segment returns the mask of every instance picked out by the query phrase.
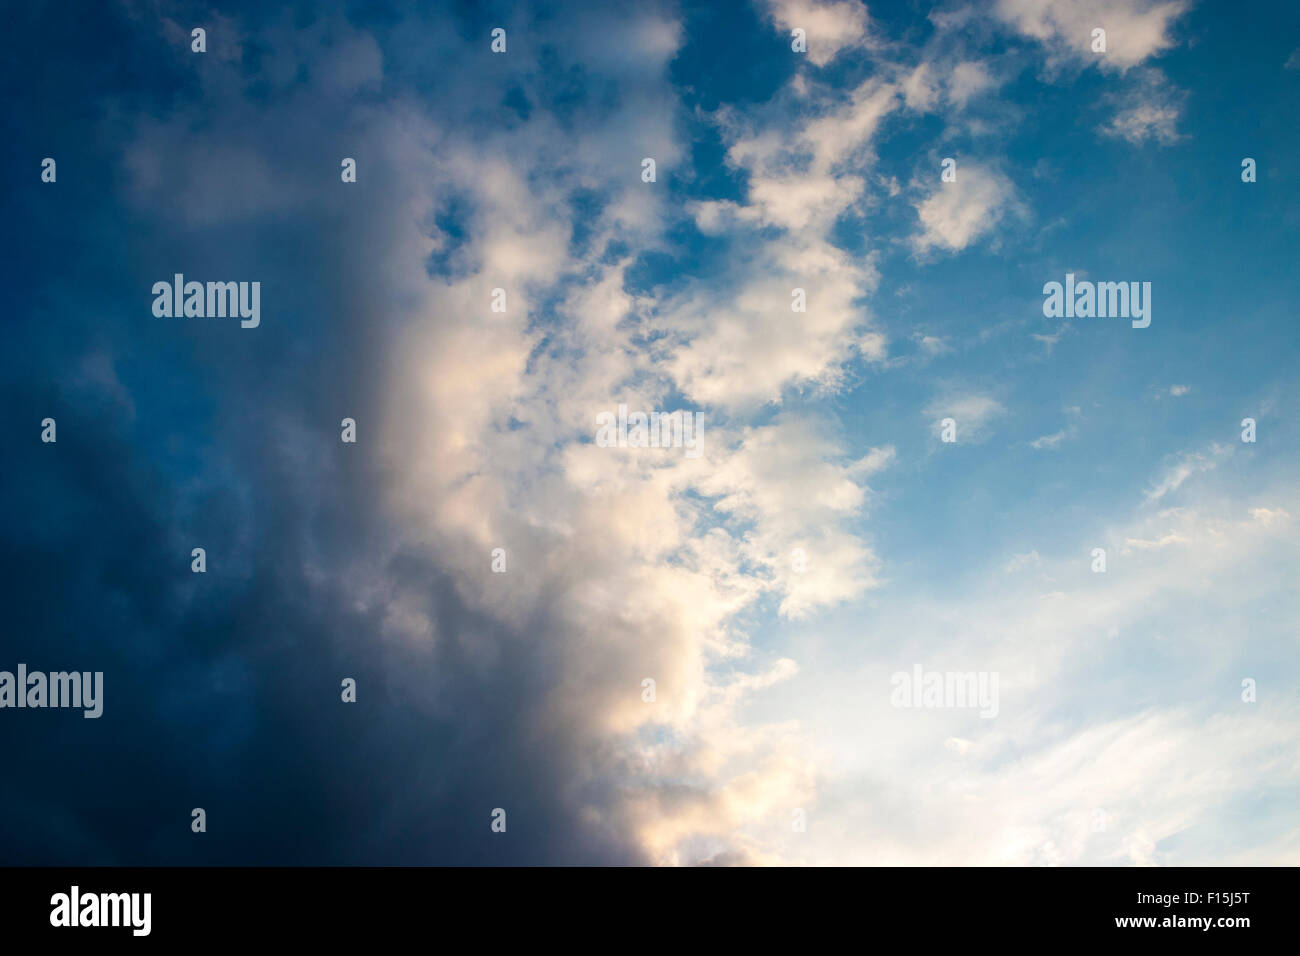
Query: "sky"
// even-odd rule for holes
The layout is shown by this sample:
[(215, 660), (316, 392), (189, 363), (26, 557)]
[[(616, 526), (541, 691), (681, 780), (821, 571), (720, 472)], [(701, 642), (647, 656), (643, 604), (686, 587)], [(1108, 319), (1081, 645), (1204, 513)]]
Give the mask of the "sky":
[[(0, 472), (0, 670), (103, 672), (102, 716), (55, 708), (0, 708), (0, 862), (15, 864), (726, 865), (1300, 865), (1300, 453), (1296, 261), (1300, 6), (1271, 0), (1249, 9), (1195, 0), (996, 0), (927, 4), (813, 0), (687, 3), (111, 3), (15, 8), (4, 40), (7, 336), (0, 367), (5, 466)], [(190, 282), (259, 282), (260, 319), (156, 315), (154, 286), (180, 272)], [(1148, 283), (1149, 320), (1047, 315), (1047, 286), (1070, 282)], [(597, 421), (619, 408), (696, 416), (698, 447), (622, 447), (599, 439)], [(994, 699), (899, 698), (914, 673), (978, 676)]]

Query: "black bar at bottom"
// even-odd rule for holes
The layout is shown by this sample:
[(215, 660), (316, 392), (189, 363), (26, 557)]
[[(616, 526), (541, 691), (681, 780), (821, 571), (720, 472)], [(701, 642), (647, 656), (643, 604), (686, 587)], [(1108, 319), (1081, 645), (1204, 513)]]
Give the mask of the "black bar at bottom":
[(451, 942), (450, 931), (468, 942), (575, 942), (633, 946), (757, 938), (772, 943), (783, 937), (806, 944), (849, 932), (864, 942), (899, 934), (918, 943), (1067, 941), (1129, 938), (1138, 945), (1295, 941), (1295, 868), (1216, 868), (927, 869), (788, 869), (772, 871), (671, 873), (652, 870), (364, 868), (0, 868), (0, 930), (7, 944), (22, 939), (95, 945), (114, 937), (130, 944), (263, 941), (373, 942), (435, 933), (429, 942)]

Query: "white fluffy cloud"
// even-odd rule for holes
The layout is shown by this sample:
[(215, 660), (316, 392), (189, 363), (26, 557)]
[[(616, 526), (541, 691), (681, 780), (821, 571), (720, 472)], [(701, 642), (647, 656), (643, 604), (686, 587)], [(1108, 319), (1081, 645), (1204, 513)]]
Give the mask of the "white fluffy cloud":
[[(1187, 0), (1100, 0), (1082, 4), (1074, 0), (996, 0), (995, 14), (1024, 35), (1042, 41), (1054, 58), (1089, 63), (1094, 62), (1103, 69), (1124, 71), (1169, 48), (1174, 44), (1173, 30), (1176, 20), (1191, 6)], [(1106, 30), (1107, 48), (1105, 54), (1092, 52), (1092, 32), (1096, 27)]]
[[(871, 82), (844, 103), (815, 114), (785, 144), (766, 130), (727, 126), (730, 161), (752, 172), (750, 193), (742, 203), (704, 205), (692, 210), (701, 228), (722, 232), (747, 252), (728, 275), (658, 295), (634, 295), (625, 290), (629, 261), (604, 257), (608, 239), (654, 249), (672, 212), (632, 174), (641, 155), (671, 157), (681, 149), (669, 137), (673, 101), (647, 96), (582, 134), (583, 145), (558, 158), (542, 144), (564, 135), (543, 116), (477, 144), (429, 135), (397, 139), (416, 202), (403, 257), (391, 266), (410, 305), (410, 320), (396, 349), (382, 446), (393, 465), (389, 504), (416, 545), (447, 557), (462, 600), (520, 637), (477, 638), (471, 655), (485, 666), (518, 653), (515, 639), (544, 647), (549, 691), (536, 722), (565, 735), (585, 755), (574, 786), (619, 794), (583, 811), (598, 825), (633, 833), (650, 859), (668, 863), (772, 860), (760, 823), (815, 798), (816, 771), (795, 725), (740, 720), (740, 707), (797, 673), (794, 661), (768, 658), (751, 647), (743, 621), (767, 600), (789, 620), (859, 597), (874, 586), (877, 559), (854, 525), (868, 514), (868, 477), (890, 463), (890, 448), (849, 459), (824, 421), (801, 413), (750, 425), (746, 415), (796, 385), (833, 387), (847, 358), (879, 353), (858, 301), (875, 286), (874, 265), (843, 255), (826, 237), (834, 216), (859, 200), (863, 182), (839, 166), (863, 151), (896, 98), (891, 86)], [(596, 414), (617, 406), (666, 411), (678, 392), (703, 412), (702, 458), (688, 458), (679, 450), (603, 448), (593, 442)], [(418, 224), (443, 195), (468, 196), (473, 213), (453, 278), (428, 280), (423, 259), (445, 239), (421, 237)], [(576, 212), (558, 184), (575, 178), (609, 197), (600, 214), (585, 221), (592, 238), (581, 253), (568, 242)], [(494, 547), (505, 548), (510, 571), (494, 576), (487, 559)], [(451, 639), (403, 618), (414, 640)], [(508, 289), (507, 313), (487, 309), (494, 287)], [(813, 158), (797, 172), (785, 161), (791, 147)], [(807, 291), (807, 313), (790, 310), (795, 286)], [(657, 682), (653, 704), (641, 698), (645, 678)], [(657, 45), (665, 68), (674, 45)], [(806, 567), (795, 570), (797, 548), (807, 553)]]
[(995, 230), (1008, 216), (1020, 215), (1022, 211), (1013, 183), (1007, 176), (986, 166), (959, 161), (956, 182), (939, 182), (937, 174), (933, 185), (915, 206), (922, 229), (912, 238), (912, 246), (918, 253), (925, 254), (936, 250), (954, 252), (964, 249)]
[(975, 393), (957, 393), (933, 400), (925, 408), (923, 414), (932, 421), (932, 429), (937, 436), (942, 431), (942, 419), (951, 417), (956, 421), (958, 442), (981, 442), (988, 437), (991, 423), (1006, 412), (1005, 407), (992, 396)]
[(767, 0), (768, 14), (776, 25), (788, 35), (796, 28), (804, 29), (807, 39), (807, 58), (817, 66), (826, 66), (841, 50), (862, 45), (867, 37), (868, 14), (866, 5), (856, 0)]
[[(871, 78), (852, 91), (847, 100), (803, 105), (809, 115), (790, 129), (756, 127), (724, 113), (719, 119), (729, 142), (727, 162), (748, 174), (749, 190), (744, 202), (699, 202), (690, 209), (700, 230), (729, 237), (738, 250), (732, 272), (692, 285), (660, 309), (655, 324), (669, 335), (670, 355), (667, 367), (678, 386), (692, 400), (743, 411), (781, 401), (785, 389), (803, 387), (833, 389), (839, 385), (843, 363), (858, 357), (883, 358), (885, 340), (872, 327), (860, 301), (874, 291), (878, 277), (872, 257), (852, 257), (830, 242), (830, 233), (838, 217), (863, 203), (872, 141), (885, 117), (900, 105), (896, 86)], [(807, 312), (792, 312), (794, 289), (805, 290)]]

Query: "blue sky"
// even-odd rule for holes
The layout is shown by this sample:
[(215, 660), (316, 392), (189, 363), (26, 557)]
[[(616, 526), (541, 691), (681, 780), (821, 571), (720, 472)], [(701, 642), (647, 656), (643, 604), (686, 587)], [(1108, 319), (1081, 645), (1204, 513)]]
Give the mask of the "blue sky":
[[(0, 737), (31, 774), (0, 782), (0, 859), (38, 863), (1280, 864), (1300, 862), (1297, 668), (1296, 240), (1300, 10), (1274, 2), (1245, 13), (1207, 2), (1020, 0), (935, 4), (758, 0), (707, 4), (105, 4), (86, 8), (77, 31), (47, 8), (17, 13), (3, 69), (16, 98), (10, 148), (9, 339), (0, 367), (12, 464), (1, 479), (9, 621), (0, 668), (103, 670), (107, 700), (100, 720), (42, 710), (0, 711)], [(260, 281), (262, 323), (153, 316), (151, 288), (179, 271), (195, 281)], [(1152, 283), (1151, 320), (1045, 318), (1043, 286), (1065, 278)], [(601, 447), (595, 418), (619, 406), (703, 415), (703, 451)], [(924, 671), (998, 675), (997, 716), (964, 707), (896, 707), (891, 675)], [(191, 808), (208, 810), (209, 834), (190, 833)], [(58, 419), (58, 443), (38, 440), (45, 416)], [(202, 546), (209, 570), (190, 573), (190, 549)], [(357, 421), (357, 443), (339, 441), (343, 417)], [(357, 679), (357, 703), (340, 700), (342, 678)], [(508, 811), (507, 833), (490, 831), (492, 809)]]

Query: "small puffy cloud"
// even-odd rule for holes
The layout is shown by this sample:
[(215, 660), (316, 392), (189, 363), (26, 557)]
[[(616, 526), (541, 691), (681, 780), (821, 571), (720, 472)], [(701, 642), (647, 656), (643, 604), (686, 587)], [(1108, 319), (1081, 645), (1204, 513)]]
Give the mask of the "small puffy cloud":
[(984, 65), (976, 61), (965, 61), (957, 64), (953, 67), (948, 87), (948, 101), (957, 107), (963, 107), (973, 98), (996, 87), (997, 82)]
[(1283, 523), (1291, 519), (1291, 515), (1283, 509), (1279, 508), (1270, 509), (1270, 508), (1259, 507), (1250, 509), (1250, 514), (1255, 521), (1265, 525), (1270, 525)]
[(917, 333), (914, 338), (920, 350), (927, 355), (933, 356), (952, 351), (952, 347), (942, 337), (920, 333)]
[(936, 182), (930, 193), (915, 206), (922, 229), (912, 237), (913, 249), (923, 254), (935, 249), (955, 252), (966, 248), (990, 232), (1011, 212), (1019, 213), (1020, 207), (1013, 184), (1008, 177), (992, 169), (973, 164), (963, 164), (958, 166), (956, 182), (946, 183)]
[[(1099, 0), (1083, 4), (1075, 0), (997, 0), (994, 14), (1022, 34), (1037, 40), (1047, 47), (1053, 59), (1094, 62), (1104, 69), (1124, 71), (1173, 46), (1175, 42), (1172, 35), (1174, 23), (1190, 6), (1189, 0)], [(1106, 53), (1093, 53), (1091, 32), (1096, 28), (1106, 29)]]
[(805, 30), (807, 38), (807, 57), (816, 66), (825, 66), (843, 49), (862, 44), (866, 39), (868, 15), (866, 6), (854, 0), (841, 0), (837, 2), (820, 2), (816, 0), (768, 0), (768, 15), (777, 26), (787, 33), (797, 28)]
[(1160, 145), (1172, 145), (1180, 138), (1176, 128), (1177, 122), (1181, 115), (1181, 109), (1169, 103), (1147, 101), (1138, 103), (1119, 112), (1110, 122), (1099, 127), (1099, 132), (1110, 137), (1124, 139), (1135, 145), (1140, 145), (1153, 140)]
[(1185, 385), (1175, 384), (1169, 388), (1169, 394), (1173, 397), (1181, 397), (1189, 393), (1192, 387)]
[[(691, 283), (677, 301), (670, 303), (657, 321), (681, 343), (671, 348), (663, 368), (693, 401), (728, 408), (749, 408), (780, 400), (785, 389), (796, 386), (834, 390), (840, 381), (842, 364), (859, 351), (873, 359), (883, 352), (883, 342), (864, 333), (865, 314), (856, 303), (860, 296), (874, 288), (877, 280), (872, 261), (859, 261), (818, 238), (787, 239), (783, 242), (765, 241), (753, 246), (749, 261), (715, 281)], [(807, 313), (792, 314), (792, 291), (799, 287), (806, 292)]]
[(1160, 70), (1144, 70), (1139, 73), (1137, 81), (1127, 90), (1112, 95), (1106, 98), (1117, 110), (1111, 121), (1098, 127), (1098, 132), (1106, 136), (1124, 139), (1135, 145), (1142, 145), (1152, 140), (1162, 146), (1172, 145), (1182, 138), (1177, 129), (1186, 99), (1186, 92), (1171, 85)]
[(923, 62), (898, 76), (895, 81), (908, 108), (920, 112), (932, 112), (943, 102), (959, 109), (964, 108), (969, 102), (999, 86), (1000, 82), (983, 62), (972, 60), (965, 60), (954, 63), (938, 60)]
[(923, 112), (929, 111), (938, 101), (940, 94), (938, 79), (929, 63), (921, 63), (899, 81), (899, 86), (902, 92), (906, 106), (911, 109)]
[(937, 435), (942, 429), (943, 418), (953, 418), (957, 424), (958, 440), (962, 442), (978, 442), (986, 437), (989, 424), (996, 418), (1004, 414), (1006, 410), (1001, 403), (989, 396), (976, 394), (966, 394), (933, 401), (924, 408), (924, 416), (933, 419), (933, 429)]

